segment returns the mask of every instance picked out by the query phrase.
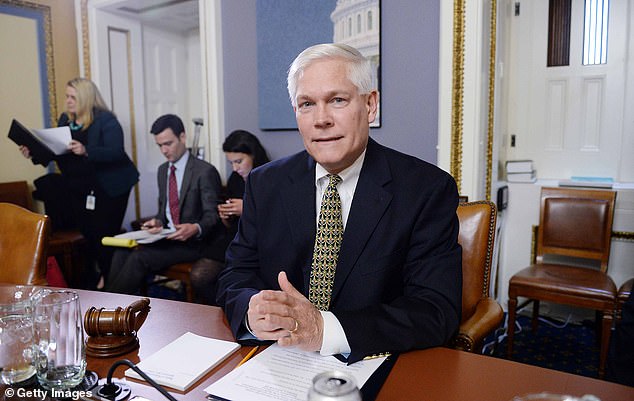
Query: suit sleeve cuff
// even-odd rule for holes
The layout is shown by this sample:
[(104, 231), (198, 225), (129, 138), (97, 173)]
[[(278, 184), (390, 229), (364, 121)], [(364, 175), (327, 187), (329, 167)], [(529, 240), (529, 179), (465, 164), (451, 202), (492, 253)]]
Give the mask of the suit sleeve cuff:
[(328, 311), (320, 311), (323, 321), (323, 333), (322, 346), (320, 352), (323, 356), (339, 354), (345, 354), (350, 353), (351, 350), (345, 333), (339, 321), (333, 313)]

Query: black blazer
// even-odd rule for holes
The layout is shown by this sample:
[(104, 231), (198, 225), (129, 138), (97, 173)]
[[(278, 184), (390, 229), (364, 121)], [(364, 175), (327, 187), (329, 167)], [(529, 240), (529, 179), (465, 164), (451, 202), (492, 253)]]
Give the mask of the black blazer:
[[(95, 110), (93, 123), (84, 131), (73, 133), (73, 138), (81, 142), (86, 148), (88, 156), (78, 156), (71, 153), (58, 156), (55, 159), (61, 171), (69, 180), (70, 186), (86, 186), (82, 190), (89, 190), (90, 182), (94, 176), (99, 185), (110, 197), (114, 197), (125, 194), (138, 182), (139, 174), (134, 164), (125, 152), (123, 130), (117, 119), (111, 112)], [(68, 117), (64, 112), (58, 120), (58, 126), (70, 125)]]
[[(368, 355), (386, 351), (397, 352), (445, 344), (457, 330), (461, 315), (461, 290), (462, 286), (461, 249), (457, 242), (459, 224), (455, 213), (458, 201), (456, 184), (451, 176), (433, 165), (387, 148), (370, 139), (345, 230), (332, 292), (331, 309), (341, 323), (351, 347), (350, 361), (354, 362)], [(311, 261), (316, 231), (315, 180), (315, 161), (304, 151), (288, 158), (273, 162), (252, 171), (246, 183), (243, 211), (238, 233), (227, 252), (227, 267), (219, 278), (218, 301), (224, 308), (234, 334), (238, 339), (244, 332), (244, 320), (250, 297), (262, 289), (278, 289), (277, 276), (280, 270), (286, 271), (290, 281), (304, 296), (308, 294)]]

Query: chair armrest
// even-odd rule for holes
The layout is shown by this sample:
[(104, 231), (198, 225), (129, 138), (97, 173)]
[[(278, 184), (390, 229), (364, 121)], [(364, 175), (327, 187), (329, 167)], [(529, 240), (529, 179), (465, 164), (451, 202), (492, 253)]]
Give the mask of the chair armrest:
[(492, 298), (483, 298), (477, 303), (475, 313), (467, 320), (460, 325), (459, 332), (452, 340), (451, 345), (455, 348), (473, 352), (478, 350), (484, 338), (488, 335), (500, 325), (503, 319), (503, 311), (500, 305)]

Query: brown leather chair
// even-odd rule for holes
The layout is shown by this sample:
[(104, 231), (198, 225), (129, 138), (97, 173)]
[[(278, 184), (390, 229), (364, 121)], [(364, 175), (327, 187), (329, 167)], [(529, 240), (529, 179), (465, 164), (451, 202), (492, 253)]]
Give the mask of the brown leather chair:
[[(540, 221), (537, 234), (535, 263), (512, 276), (509, 283), (508, 328), (514, 328), (519, 297), (524, 297), (534, 301), (533, 310), (533, 331), (537, 328), (540, 300), (578, 307), (594, 309), (601, 313), (601, 343), (599, 377), (603, 377), (607, 358), (610, 333), (615, 307), (616, 287), (613, 281), (607, 274), (612, 226), (616, 193), (614, 191), (565, 188), (542, 188), (541, 195)], [(597, 261), (600, 268), (578, 267), (547, 259), (550, 256), (579, 258)], [(514, 329), (508, 331), (508, 357), (512, 358)]]
[[(63, 269), (64, 276), (70, 286), (76, 289), (80, 284), (80, 278), (83, 268), (82, 252), (86, 241), (82, 234), (76, 230), (58, 230), (50, 233), (47, 256), (56, 256)], [(0, 183), (0, 202), (6, 202), (18, 205), (28, 210), (33, 210), (33, 203), (30, 189), (26, 181), (16, 181)]]
[(46, 259), (48, 242), (50, 231), (48, 216), (35, 213), (11, 203), (0, 203), (0, 220), (2, 224), (2, 230), (0, 230), (0, 282), (7, 283), (29, 285), (47, 285), (46, 276)]
[(503, 311), (500, 305), (489, 296), (497, 213), (495, 204), (488, 201), (478, 201), (467, 203), (460, 203), (457, 209), (460, 226), (458, 241), (462, 247), (462, 265), (463, 279), (462, 302), (462, 319), (458, 333), (451, 341), (451, 347), (472, 352), (480, 352), (484, 338), (500, 326), (503, 319)]

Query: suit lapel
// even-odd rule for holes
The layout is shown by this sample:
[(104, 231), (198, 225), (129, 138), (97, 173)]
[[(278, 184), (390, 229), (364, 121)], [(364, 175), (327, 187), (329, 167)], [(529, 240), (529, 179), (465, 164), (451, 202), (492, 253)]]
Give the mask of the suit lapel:
[(191, 184), (193, 173), (193, 157), (190, 155), (187, 161), (184, 172), (183, 177), (183, 182), (182, 182), (179, 194), (179, 208), (181, 212), (181, 217), (182, 215), (184, 201), (189, 191), (189, 188)]
[(305, 249), (308, 243), (310, 250), (307, 262), (302, 265), (304, 284), (304, 288), (308, 288), (308, 283), (310, 272), (310, 258), (312, 258), (312, 247), (314, 240), (316, 230), (315, 189), (315, 161), (305, 153), (306, 156), (300, 159), (298, 163), (292, 168), (284, 185), (280, 185), (279, 194), (281, 203), (287, 219), (286, 226), (289, 227), (289, 233), (293, 248), (298, 250)]
[(364, 162), (355, 191), (352, 205), (346, 226), (338, 260), (336, 276), (333, 288), (332, 298), (334, 300), (344, 284), (354, 265), (365, 248), (366, 244), (392, 200), (392, 193), (385, 189), (385, 185), (392, 179), (388, 162), (379, 145), (370, 138), (368, 145)]

